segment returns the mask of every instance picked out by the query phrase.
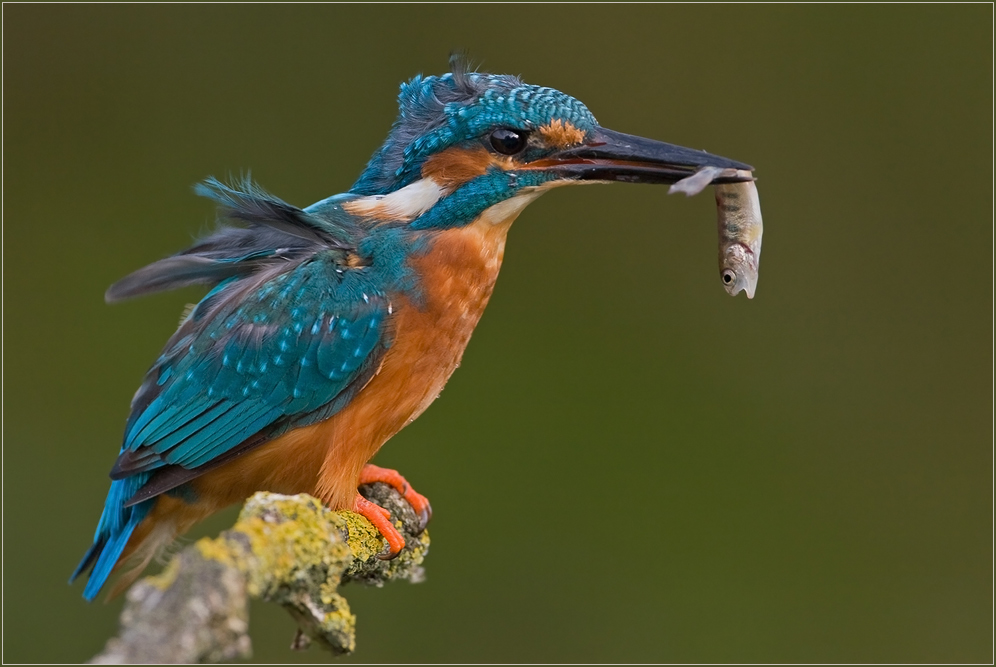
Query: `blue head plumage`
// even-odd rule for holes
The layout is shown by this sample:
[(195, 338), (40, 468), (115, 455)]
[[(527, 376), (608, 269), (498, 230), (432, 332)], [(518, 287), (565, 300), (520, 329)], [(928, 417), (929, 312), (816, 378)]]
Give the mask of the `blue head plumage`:
[(417, 76), (401, 86), (398, 100), (399, 114), (384, 145), (372, 158), (350, 192), (361, 195), (385, 194), (410, 184), (419, 178), (421, 166), (432, 155), (455, 145), (481, 143), (497, 128), (510, 128), (527, 133), (556, 121), (566, 122), (586, 136), (598, 128), (595, 118), (582, 102), (553, 88), (525, 84), (518, 77), (464, 71), (461, 61), (452, 61), (454, 72), (438, 76)]

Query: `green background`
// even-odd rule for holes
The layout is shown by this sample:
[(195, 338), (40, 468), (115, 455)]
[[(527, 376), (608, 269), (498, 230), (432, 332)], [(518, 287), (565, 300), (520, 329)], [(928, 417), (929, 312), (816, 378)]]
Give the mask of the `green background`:
[[(432, 409), (387, 445), (376, 461), (401, 470), (434, 504), (426, 583), (344, 591), (358, 616), (358, 661), (992, 661), (992, 6), (901, 6), (124, 6), (4, 6), (4, 660), (82, 662), (114, 632), (121, 603), (87, 605), (64, 581), (91, 540), (132, 394), (195, 289), (107, 308), (102, 291), (117, 277), (185, 246), (214, 220), (212, 206), (190, 192), (196, 180), (248, 171), (277, 196), (302, 206), (348, 188), (393, 122), (397, 84), (418, 72), (442, 73), (450, 49), (465, 48), (487, 70), (516, 74), (580, 97), (606, 127), (718, 153), (756, 165), (766, 231), (757, 299), (728, 298), (717, 279), (713, 197), (668, 197), (662, 187), (623, 185), (556, 190), (531, 206), (514, 225), (496, 293), (454, 378)], [(255, 660), (323, 661), (323, 652), (290, 653), (293, 624), (283, 611), (259, 603), (251, 609)], [(202, 525), (196, 534), (213, 534), (234, 520), (231, 510)]]

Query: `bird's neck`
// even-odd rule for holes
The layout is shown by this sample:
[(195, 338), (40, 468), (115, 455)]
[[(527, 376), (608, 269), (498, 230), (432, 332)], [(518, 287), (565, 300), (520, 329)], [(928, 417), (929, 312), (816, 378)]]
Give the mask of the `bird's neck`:
[(456, 295), (470, 296), (469, 292), (478, 292), (484, 299), (481, 308), (489, 297), (502, 263), (507, 235), (515, 215), (494, 222), (483, 215), (478, 220), (465, 226), (432, 232), (425, 252), (414, 255), (411, 260), (413, 267), (420, 276), (426, 298), (442, 306)]
[(503, 257), (507, 235), (512, 224), (526, 206), (546, 191), (550, 186), (528, 188), (513, 196), (485, 209), (470, 223), (455, 227), (426, 231), (425, 252), (413, 254), (412, 263), (416, 271), (423, 276), (426, 287), (451, 285), (435, 296), (445, 300), (449, 290), (454, 289), (459, 292), (461, 284), (483, 292), (485, 304), (497, 277)]

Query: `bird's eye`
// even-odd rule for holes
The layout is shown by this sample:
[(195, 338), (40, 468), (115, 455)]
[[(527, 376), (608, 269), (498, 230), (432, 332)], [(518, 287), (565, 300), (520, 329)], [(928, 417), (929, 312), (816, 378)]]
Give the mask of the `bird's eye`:
[(721, 276), (724, 283), (728, 285), (734, 283), (736, 280), (736, 273), (729, 269), (727, 269), (722, 272)]
[(491, 133), (490, 138), (491, 146), (499, 153), (506, 155), (512, 155), (518, 153), (525, 147), (529, 133), (505, 128), (499, 128)]

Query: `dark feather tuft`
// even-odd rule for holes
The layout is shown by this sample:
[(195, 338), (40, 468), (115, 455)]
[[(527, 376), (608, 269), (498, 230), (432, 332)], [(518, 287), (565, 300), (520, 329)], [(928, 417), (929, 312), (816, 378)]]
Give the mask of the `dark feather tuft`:
[(266, 192), (253, 182), (249, 176), (245, 176), (238, 182), (230, 186), (212, 177), (195, 186), (195, 192), (200, 195), (212, 199), (220, 204), (224, 216), (251, 224), (266, 225), (285, 233), (316, 244), (337, 245), (334, 238), (329, 235), (326, 225), (301, 210)]
[(113, 303), (147, 294), (199, 284), (208, 284), (220, 281), (245, 271), (245, 267), (233, 262), (224, 263), (199, 255), (187, 255), (181, 254), (157, 261), (134, 272), (110, 286), (105, 293), (105, 302)]
[(473, 65), (465, 51), (461, 50), (452, 51), (449, 58), (449, 64), (456, 89), (465, 95), (470, 96), (479, 92), (469, 75), (469, 73), (474, 71)]
[(196, 192), (215, 201), (220, 205), (222, 218), (243, 223), (246, 227), (222, 225), (213, 233), (186, 250), (141, 268), (112, 285), (105, 293), (105, 300), (110, 303), (157, 292), (199, 284), (214, 286), (233, 277), (241, 277), (328, 248), (344, 250), (353, 248), (352, 232), (323, 219), (318, 218), (267, 193), (246, 177), (232, 185), (227, 185), (212, 177), (195, 187)]
[(275, 264), (281, 264), (314, 252), (315, 245), (265, 227), (238, 228), (224, 227), (189, 249), (141, 268), (111, 285), (105, 293), (105, 302), (111, 303), (159, 292), (195, 285), (215, 286), (233, 277), (243, 277)]

